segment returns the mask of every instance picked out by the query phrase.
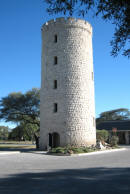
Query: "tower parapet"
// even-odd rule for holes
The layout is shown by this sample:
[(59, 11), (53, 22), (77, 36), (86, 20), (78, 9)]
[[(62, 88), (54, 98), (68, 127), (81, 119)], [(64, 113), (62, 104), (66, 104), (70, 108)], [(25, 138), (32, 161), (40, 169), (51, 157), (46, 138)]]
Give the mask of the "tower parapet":
[(57, 27), (59, 25), (65, 26), (66, 27), (81, 28), (88, 31), (88, 32), (92, 34), (92, 27), (87, 21), (80, 19), (73, 18), (69, 17), (70, 18), (56, 18), (56, 20), (54, 20), (54, 19), (47, 22), (42, 26), (41, 30), (45, 31), (53, 29), (55, 25)]

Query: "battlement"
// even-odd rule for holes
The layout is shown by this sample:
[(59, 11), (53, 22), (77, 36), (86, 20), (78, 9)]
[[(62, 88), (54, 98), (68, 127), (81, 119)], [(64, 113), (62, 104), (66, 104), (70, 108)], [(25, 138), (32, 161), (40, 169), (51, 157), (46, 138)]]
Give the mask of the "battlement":
[(88, 30), (91, 34), (92, 32), (92, 27), (87, 21), (80, 19), (78, 19), (70, 17), (66, 18), (62, 17), (61, 18), (57, 18), (49, 21), (44, 24), (43, 25), (41, 30), (44, 31), (51, 29), (53, 26), (53, 29), (55, 25), (56, 27), (60, 25), (65, 25), (67, 27), (73, 27), (82, 28)]

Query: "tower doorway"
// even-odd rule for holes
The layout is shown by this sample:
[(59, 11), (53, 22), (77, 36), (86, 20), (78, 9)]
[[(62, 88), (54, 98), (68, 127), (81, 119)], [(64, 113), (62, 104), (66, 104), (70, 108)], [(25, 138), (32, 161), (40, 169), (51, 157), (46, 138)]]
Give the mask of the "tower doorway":
[(52, 135), (53, 134), (49, 133), (49, 147), (52, 147)]
[(55, 133), (50, 134), (52, 133), (49, 133), (49, 147), (54, 148), (61, 146), (60, 145), (60, 135), (58, 133), (54, 132)]
[(59, 147), (60, 145), (60, 135), (57, 133), (53, 133), (53, 147), (56, 148), (54, 147)]

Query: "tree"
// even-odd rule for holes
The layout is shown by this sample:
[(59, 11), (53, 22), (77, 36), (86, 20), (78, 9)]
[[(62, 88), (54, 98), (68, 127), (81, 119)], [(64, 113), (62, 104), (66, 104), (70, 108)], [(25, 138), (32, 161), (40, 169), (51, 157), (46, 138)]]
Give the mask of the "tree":
[(36, 141), (38, 136), (39, 138), (39, 126), (35, 124), (25, 123), (23, 123), (22, 126), (24, 130), (23, 138), (26, 140), (33, 141), (34, 141), (34, 138)]
[(24, 135), (24, 128), (23, 130), (22, 126), (18, 125), (20, 126), (18, 126), (13, 129), (12, 130), (9, 134), (9, 135), (8, 139), (13, 140), (21, 141)]
[(12, 93), (8, 95), (9, 96), (3, 97), (0, 101), (0, 119), (2, 119), (6, 121), (7, 122), (12, 122), (17, 123), (19, 128), (17, 128), (17, 131), (21, 129), (21, 127), (26, 128), (26, 133), (28, 133), (27, 127), (29, 129), (35, 128), (37, 130), (33, 130), (35, 137), (39, 137), (34, 133), (39, 130), (40, 126), (40, 90), (36, 88), (31, 89), (33, 90), (28, 91), (24, 94), (20, 93), (22, 92)]
[(89, 10), (93, 11), (95, 16), (101, 14), (103, 20), (110, 20), (114, 25), (115, 23), (115, 30), (113, 39), (110, 43), (112, 47), (111, 55), (116, 56), (117, 56), (120, 51), (122, 51), (124, 56), (130, 57), (130, 50), (127, 46), (128, 41), (130, 37), (129, 25), (130, 23), (130, 7), (129, 0), (53, 0), (55, 1), (48, 0), (44, 0), (48, 5), (47, 12), (50, 14), (54, 14), (63, 13), (64, 15), (68, 15), (72, 16), (74, 13), (78, 15), (83, 17), (87, 14)]
[(103, 121), (114, 120), (129, 120), (130, 118), (130, 111), (128, 109), (124, 108), (119, 108), (121, 109), (109, 110), (111, 111), (102, 112), (99, 117), (99, 118), (96, 119), (96, 122), (99, 123)]
[(6, 121), (7, 122), (15, 122), (15, 123), (24, 121), (26, 123), (35, 124), (39, 126), (40, 124), (39, 113), (40, 115), (39, 105), (40, 107), (40, 98), (39, 89), (33, 88), (33, 89), (29, 91), (24, 94), (20, 93), (21, 92), (13, 93), (9, 94), (7, 97), (3, 97), (0, 101), (0, 119), (2, 119)]
[(5, 126), (0, 126), (0, 140), (7, 140), (8, 138), (9, 128)]
[(9, 134), (9, 135), (8, 139), (12, 140), (25, 141), (32, 141), (36, 140), (35, 137), (35, 136), (38, 132), (38, 128), (39, 129), (37, 125), (28, 123), (23, 124), (25, 123), (20, 123), (18, 126), (13, 129), (12, 130)]

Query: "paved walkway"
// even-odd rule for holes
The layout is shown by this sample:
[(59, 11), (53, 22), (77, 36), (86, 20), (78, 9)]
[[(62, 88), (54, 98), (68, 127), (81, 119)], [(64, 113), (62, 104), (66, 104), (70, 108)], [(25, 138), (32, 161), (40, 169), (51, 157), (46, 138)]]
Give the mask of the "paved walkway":
[(58, 156), (52, 156), (39, 153), (25, 153), (9, 155), (0, 155), (0, 194), (100, 194), (130, 194), (130, 148), (120, 152), (115, 152), (104, 154), (96, 155), (68, 157), (66, 156), (62, 157)]

